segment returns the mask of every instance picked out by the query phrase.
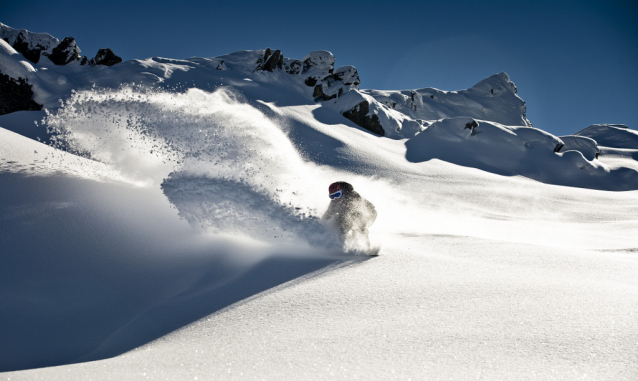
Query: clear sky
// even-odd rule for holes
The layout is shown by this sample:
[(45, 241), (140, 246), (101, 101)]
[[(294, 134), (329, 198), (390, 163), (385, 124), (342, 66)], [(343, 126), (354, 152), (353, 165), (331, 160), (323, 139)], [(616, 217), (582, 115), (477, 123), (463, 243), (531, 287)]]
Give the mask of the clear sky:
[(285, 56), (300, 59), (311, 50), (330, 50), (337, 58), (336, 66), (355, 65), (359, 71), (362, 88), (385, 89), (406, 89), (434, 87), (444, 90), (456, 90), (466, 88), (495, 73), (506, 71), (517, 85), (520, 95), (527, 103), (528, 117), (535, 126), (558, 135), (570, 134), (595, 123), (624, 123), (638, 130), (638, 2), (613, 0), (599, 1), (373, 1), (214, 1), (62, 1), (0, 0), (0, 21), (14, 28), (49, 33), (61, 39), (67, 36), (74, 36), (84, 55), (93, 57), (100, 47), (109, 47), (124, 60), (157, 56), (175, 58), (210, 57), (238, 50), (271, 48), (281, 50)]

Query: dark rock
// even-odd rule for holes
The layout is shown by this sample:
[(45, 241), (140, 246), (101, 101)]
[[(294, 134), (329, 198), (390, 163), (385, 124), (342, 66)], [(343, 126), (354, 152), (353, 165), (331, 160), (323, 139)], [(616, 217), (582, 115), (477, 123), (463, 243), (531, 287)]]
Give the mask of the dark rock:
[(312, 87), (316, 85), (317, 81), (317, 79), (313, 77), (308, 77), (307, 79), (306, 77), (305, 83), (307, 86)]
[(329, 78), (330, 81), (340, 81), (347, 86), (354, 85), (358, 87), (360, 83), (360, 79), (357, 71), (354, 66), (345, 66), (343, 67), (337, 68)]
[(268, 59), (272, 53), (270, 48), (268, 48), (270, 47), (266, 48), (264, 55), (264, 61)]
[(470, 132), (472, 136), (473, 136), (479, 133), (476, 129), (479, 125), (475, 120), (472, 120), (472, 122), (467, 123), (464, 128), (465, 129), (470, 129)]
[(472, 122), (467, 123), (464, 128), (465, 129), (470, 129), (471, 131), (475, 128), (479, 126), (479, 124), (474, 120), (472, 120)]
[(303, 73), (312, 70), (317, 70), (326, 71), (331, 74), (334, 70), (334, 65), (335, 59), (331, 52), (325, 51), (314, 51), (309, 53), (303, 60)]
[[(22, 54), (25, 58), (34, 63), (38, 63), (40, 58), (42, 47), (39, 46), (30, 50), (29, 45), (24, 31), (20, 32), (13, 45), (14, 49)], [(8, 44), (9, 41), (6, 38), (5, 40)]]
[(258, 71), (267, 71), (271, 72), (277, 67), (281, 68), (283, 61), (283, 56), (280, 50), (275, 50), (265, 61), (264, 63), (259, 65), (256, 69)]
[(90, 66), (102, 65), (109, 66), (109, 67), (121, 62), (122, 62), (122, 58), (114, 54), (110, 48), (103, 49), (103, 48), (98, 51), (95, 57), (88, 62)]
[(383, 136), (386, 134), (381, 124), (377, 115), (368, 116), (369, 110), (369, 101), (364, 101), (356, 105), (353, 109), (352, 109), (343, 113), (343, 116), (350, 120), (357, 125), (373, 133)]
[(286, 66), (285, 71), (290, 74), (296, 75), (301, 73), (302, 69), (302, 62), (298, 60), (294, 60), (289, 66)]
[(565, 145), (561, 143), (557, 143), (554, 149), (554, 152), (558, 153), (564, 146)]
[(88, 62), (88, 60), (86, 56), (83, 56), (81, 60), (81, 64), (80, 62), (81, 65), (86, 65)]
[[(318, 84), (314, 89), (313, 96), (313, 98), (317, 99), (319, 98), (325, 101), (336, 98), (338, 95), (334, 94), (330, 96), (326, 95), (323, 91), (323, 86), (322, 84)], [(342, 90), (343, 89), (338, 89), (340, 90), (339, 94), (341, 94)]]
[(42, 109), (42, 105), (36, 103), (33, 99), (34, 94), (32, 89), (32, 85), (28, 84), (28, 80), (21, 77), (16, 80), (7, 75), (0, 72), (0, 115), (7, 114), (16, 111), (33, 111)]
[(74, 60), (79, 60), (79, 50), (77, 47), (75, 39), (72, 37), (65, 37), (63, 41), (57, 46), (53, 49), (51, 54), (48, 57), (54, 64), (59, 65), (65, 65)]

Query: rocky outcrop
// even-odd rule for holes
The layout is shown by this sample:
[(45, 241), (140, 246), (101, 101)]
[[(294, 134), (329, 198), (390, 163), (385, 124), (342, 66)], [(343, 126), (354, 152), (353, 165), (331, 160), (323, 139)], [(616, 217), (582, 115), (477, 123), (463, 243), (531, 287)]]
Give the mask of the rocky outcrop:
[(229, 68), (225, 65), (225, 61), (224, 60), (220, 60), (222, 61), (216, 66), (216, 70), (226, 70)]
[[(270, 48), (266, 48), (263, 58), (258, 59), (257, 63), (258, 65), (254, 71), (265, 71), (272, 72), (276, 69), (280, 70), (284, 69), (284, 57), (280, 50), (275, 50), (273, 53)], [(286, 65), (285, 72), (292, 73), (296, 69), (291, 69), (291, 65)]]
[(73, 37), (67, 37), (60, 41), (56, 38), (46, 33), (35, 33), (24, 30), (18, 30), (0, 23), (0, 37), (32, 63), (41, 63), (42, 56), (47, 57), (50, 61), (56, 65), (65, 65), (74, 61), (80, 61), (81, 64), (100, 65), (111, 66), (122, 61), (122, 59), (113, 53), (111, 49), (100, 49), (95, 57), (90, 60), (85, 57), (80, 55), (81, 51)]
[(302, 71), (302, 62), (298, 60), (293, 60), (290, 64), (286, 65), (285, 66), (284, 70), (288, 73), (294, 75), (300, 74)]
[(101, 48), (98, 52), (94, 58), (88, 61), (89, 65), (93, 66), (98, 65), (112, 66), (118, 63), (122, 62), (122, 58), (114, 54), (110, 48), (105, 48), (107, 49)]
[(369, 131), (381, 136), (385, 136), (385, 132), (381, 124), (377, 115), (368, 116), (370, 105), (368, 101), (363, 101), (350, 110), (345, 112), (343, 112), (343, 116), (350, 120), (357, 125)]
[(313, 94), (313, 98), (317, 99), (316, 100), (320, 99), (324, 101), (325, 101), (336, 98), (343, 93), (343, 88), (339, 88), (337, 93), (333, 93), (329, 95), (324, 92), (322, 84), (317, 84), (314, 89)]
[(75, 39), (72, 37), (65, 37), (64, 40), (57, 45), (48, 56), (48, 57), (54, 64), (59, 65), (65, 65), (69, 63), (74, 60), (80, 60), (80, 50), (77, 46)]
[(310, 88), (316, 86), (317, 82), (324, 81), (333, 74), (335, 58), (330, 51), (314, 51), (307, 54), (302, 61), (302, 74), (306, 77), (305, 82)]
[(353, 66), (347, 65), (349, 66), (344, 66), (337, 69), (332, 74), (329, 78), (333, 81), (339, 81), (348, 86), (353, 85), (357, 90), (360, 83), (360, 79), (356, 68)]
[(21, 77), (16, 80), (7, 75), (0, 72), (0, 115), (7, 114), (16, 111), (37, 110), (41, 110), (42, 106), (33, 100), (34, 94), (32, 89), (32, 85), (28, 84), (28, 80)]
[[(284, 57), (280, 50), (275, 50), (272, 54), (264, 56), (269, 58), (265, 58), (265, 62), (259, 66), (258, 66), (257, 70), (267, 71), (272, 72), (277, 68), (282, 69), (282, 66)], [(269, 48), (266, 53), (270, 52)]]
[[(14, 49), (22, 54), (25, 58), (34, 63), (38, 63), (40, 58), (41, 52), (44, 47), (40, 46), (36, 46), (33, 48), (31, 48), (27, 39), (25, 31), (20, 32), (12, 45)], [(9, 39), (5, 38), (4, 40), (9, 43), (10, 43)]]
[(332, 73), (334, 69), (334, 65), (335, 59), (334, 55), (328, 51), (314, 51), (307, 54), (302, 61), (303, 63), (303, 72), (308, 72), (314, 70), (324, 70)]

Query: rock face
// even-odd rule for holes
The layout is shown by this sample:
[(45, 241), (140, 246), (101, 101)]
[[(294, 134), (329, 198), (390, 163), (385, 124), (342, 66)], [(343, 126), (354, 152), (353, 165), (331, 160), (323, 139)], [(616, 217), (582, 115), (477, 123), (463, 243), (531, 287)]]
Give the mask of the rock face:
[(306, 77), (305, 82), (308, 86), (313, 87), (319, 82), (325, 80), (333, 73), (335, 58), (330, 51), (312, 51), (302, 59), (302, 74)]
[(99, 49), (99, 50), (95, 57), (87, 62), (92, 66), (99, 65), (112, 66), (115, 64), (122, 62), (122, 59), (118, 56), (114, 54), (110, 48), (103, 49)]
[(26, 30), (20, 30), (12, 28), (4, 24), (0, 23), (0, 37), (20, 53), (28, 60), (33, 63), (37, 63), (40, 61), (42, 54), (46, 56), (52, 53), (53, 49), (54, 48), (59, 45), (60, 41), (56, 38), (46, 33), (33, 33)]
[(52, 53), (48, 55), (49, 59), (56, 65), (66, 65), (72, 61), (80, 59), (80, 50), (76, 43), (75, 39), (72, 37), (65, 37), (63, 41), (54, 48), (53, 47)]
[(363, 128), (378, 135), (382, 136), (386, 135), (377, 115), (368, 116), (370, 106), (368, 101), (363, 101), (355, 106), (354, 108), (349, 111), (343, 112), (343, 116), (350, 120), (354, 123)]
[[(268, 71), (271, 72), (277, 68), (281, 69), (284, 57), (280, 50), (275, 50), (275, 52), (268, 56), (268, 57), (258, 70)], [(266, 53), (270, 52), (268, 49)]]
[(65, 65), (77, 60), (83, 65), (87, 63), (91, 65), (102, 65), (111, 66), (122, 61), (122, 59), (114, 54), (111, 49), (100, 49), (95, 58), (89, 60), (85, 57), (80, 55), (81, 51), (73, 37), (67, 37), (60, 41), (56, 38), (46, 33), (35, 33), (24, 30), (18, 30), (0, 23), (0, 37), (32, 63), (41, 63), (42, 56), (47, 57), (50, 61), (56, 65)]
[(289, 65), (285, 65), (285, 71), (290, 74), (295, 75), (300, 74), (302, 71), (302, 62), (298, 60), (293, 60)]
[(321, 100), (325, 101), (336, 98), (342, 94), (343, 92), (343, 88), (338, 88), (337, 93), (326, 94), (323, 89), (323, 84), (317, 84), (314, 89), (313, 93), (313, 97), (316, 100), (322, 99)]
[(334, 68), (335, 57), (331, 52), (327, 51), (314, 51), (307, 54), (302, 61), (303, 63), (303, 72), (308, 72), (312, 70), (326, 70), (330, 73), (332, 73)]
[(8, 114), (15, 111), (40, 110), (42, 109), (42, 105), (36, 103), (33, 99), (34, 94), (31, 86), (26, 79), (21, 77), (16, 80), (7, 75), (0, 72), (0, 115)]
[[(12, 46), (15, 50), (21, 53), (25, 58), (34, 63), (36, 63), (39, 61), (41, 52), (43, 48), (42, 46), (37, 46), (32, 49), (30, 47), (24, 32), (20, 32)], [(9, 40), (5, 37), (5, 41), (9, 42)]]
[(345, 85), (354, 85), (358, 90), (358, 86), (360, 83), (360, 79), (357, 71), (355, 67), (350, 65), (348, 66), (344, 66), (339, 68), (335, 70), (331, 77), (332, 81), (341, 81)]
[[(258, 65), (254, 71), (265, 71), (272, 72), (276, 69), (282, 70), (284, 65), (284, 57), (280, 50), (275, 50), (273, 53), (270, 48), (266, 48), (264, 54), (263, 59), (261, 58), (257, 61)], [(290, 65), (286, 65), (286, 72), (291, 73)]]

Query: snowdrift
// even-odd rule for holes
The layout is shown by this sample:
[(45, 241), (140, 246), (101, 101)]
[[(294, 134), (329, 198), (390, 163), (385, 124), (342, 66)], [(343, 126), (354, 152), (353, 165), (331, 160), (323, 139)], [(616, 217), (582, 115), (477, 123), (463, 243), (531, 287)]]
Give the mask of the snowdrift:
[(596, 159), (597, 155), (595, 141), (575, 138), (567, 138), (568, 145), (562, 140), (541, 130), (530, 127), (505, 126), (497, 123), (466, 118), (450, 118), (435, 122), (415, 137), (406, 141), (406, 159), (412, 162), (418, 162), (437, 159), (506, 176), (520, 175), (546, 183), (553, 184), (605, 190), (634, 190), (638, 183), (638, 172), (631, 168), (621, 168), (611, 169), (600, 161)]

